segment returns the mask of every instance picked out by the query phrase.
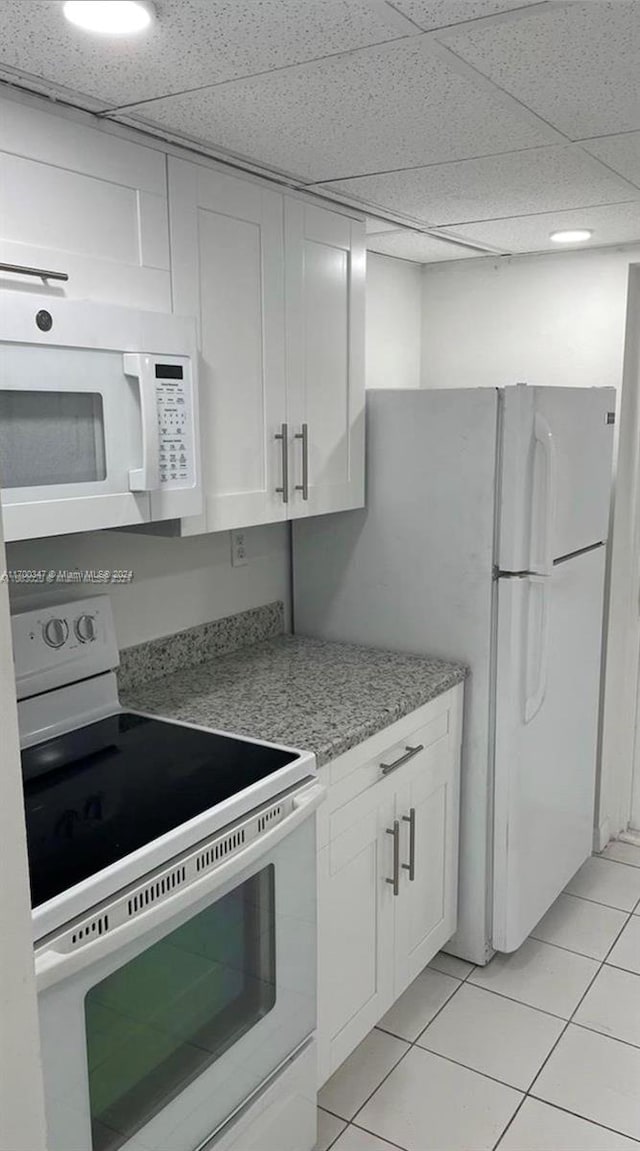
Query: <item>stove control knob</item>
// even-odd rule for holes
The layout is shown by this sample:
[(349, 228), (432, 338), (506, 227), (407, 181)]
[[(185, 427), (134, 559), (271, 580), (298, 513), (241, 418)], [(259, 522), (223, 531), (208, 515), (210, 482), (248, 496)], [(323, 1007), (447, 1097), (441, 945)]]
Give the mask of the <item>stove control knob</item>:
[(84, 614), (76, 619), (74, 626), (75, 633), (80, 642), (85, 643), (94, 641), (97, 635), (96, 628), (95, 617), (88, 614)]
[(51, 618), (43, 625), (43, 638), (45, 643), (50, 647), (55, 649), (60, 648), (64, 645), (68, 637), (69, 629), (66, 620), (58, 618)]

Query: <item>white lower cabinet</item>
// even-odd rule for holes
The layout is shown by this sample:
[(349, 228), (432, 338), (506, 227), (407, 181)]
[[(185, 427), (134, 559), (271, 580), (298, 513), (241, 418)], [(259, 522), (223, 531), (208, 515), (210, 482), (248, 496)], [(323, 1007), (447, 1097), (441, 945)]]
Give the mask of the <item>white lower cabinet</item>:
[(342, 1062), (379, 1019), (393, 1000), (394, 956), (390, 944), (394, 929), (393, 896), (384, 876), (391, 874), (390, 842), (385, 830), (393, 821), (393, 797), (386, 795), (367, 794), (353, 801), (336, 813), (331, 822), (331, 842), (319, 852), (318, 947), (319, 992), (318, 996), (320, 1084)]
[(463, 687), (459, 685), (321, 770), (329, 793), (319, 821), (318, 883), (319, 930), (318, 1049), (320, 1086), (332, 1074), (456, 930), (460, 749)]

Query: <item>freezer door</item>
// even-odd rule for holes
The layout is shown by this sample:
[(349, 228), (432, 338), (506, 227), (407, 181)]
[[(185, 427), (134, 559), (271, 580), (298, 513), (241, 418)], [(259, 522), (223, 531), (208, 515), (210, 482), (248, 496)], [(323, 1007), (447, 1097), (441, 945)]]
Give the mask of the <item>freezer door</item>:
[(517, 949), (590, 853), (592, 842), (601, 651), (605, 547), (600, 547), (555, 566), (552, 577), (503, 578), (499, 579), (494, 798), (494, 860), (493, 947), (502, 952)]
[(610, 501), (615, 400), (615, 390), (608, 388), (564, 388), (518, 385), (502, 391), (502, 452), (500, 529), (498, 551), (498, 565), (501, 571), (549, 574), (553, 561), (607, 539)]

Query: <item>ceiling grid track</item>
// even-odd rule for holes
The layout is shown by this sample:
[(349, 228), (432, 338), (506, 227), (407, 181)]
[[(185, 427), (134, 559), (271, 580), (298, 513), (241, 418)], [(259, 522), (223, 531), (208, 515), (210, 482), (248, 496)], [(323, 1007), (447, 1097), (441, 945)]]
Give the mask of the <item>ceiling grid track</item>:
[(263, 0), (259, 9), (249, 0), (157, 0), (158, 17), (147, 38), (125, 48), (67, 27), (59, 6), (40, 0), (4, 0), (0, 7), (0, 80), (98, 117), (107, 131), (141, 131), (156, 148), (159, 140), (251, 175), (372, 217), (369, 248), (419, 262), (553, 250), (551, 231), (581, 226), (593, 231), (592, 246), (640, 242), (640, 5), (626, 0), (373, 0)]

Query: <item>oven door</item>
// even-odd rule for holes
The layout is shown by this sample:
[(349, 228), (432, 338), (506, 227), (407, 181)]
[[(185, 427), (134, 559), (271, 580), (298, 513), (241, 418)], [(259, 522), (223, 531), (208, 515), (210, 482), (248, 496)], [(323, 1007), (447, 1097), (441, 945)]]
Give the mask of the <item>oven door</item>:
[[(186, 888), (167, 897), (168, 869), (125, 892), (130, 910), (136, 899), (148, 900), (143, 913), (112, 929), (109, 924), (110, 903), (94, 909), (92, 922), (81, 935), (81, 924), (44, 943), (36, 952), (36, 963), (49, 1151), (194, 1151), (229, 1120), (314, 1032), (316, 1012), (316, 920), (315, 809), (325, 794), (316, 783), (295, 795), (288, 814), (254, 839)], [(72, 951), (59, 950), (61, 938), (76, 940)], [(171, 863), (171, 874), (181, 879), (181, 858)], [(208, 860), (210, 848), (201, 843), (198, 858)], [(159, 905), (144, 893), (163, 890)]]

